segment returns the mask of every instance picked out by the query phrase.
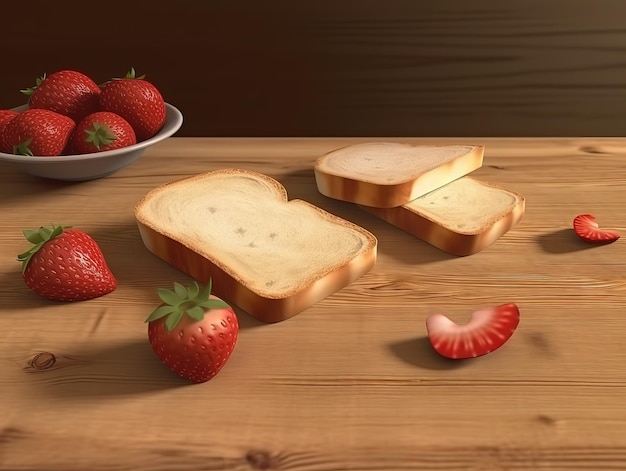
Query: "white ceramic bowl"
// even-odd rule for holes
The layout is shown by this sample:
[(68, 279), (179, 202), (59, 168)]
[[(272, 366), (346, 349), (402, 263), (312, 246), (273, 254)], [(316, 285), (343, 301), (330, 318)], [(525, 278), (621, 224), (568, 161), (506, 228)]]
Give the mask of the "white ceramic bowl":
[[(182, 126), (183, 117), (180, 111), (166, 102), (166, 119), (163, 127), (155, 136), (133, 145), (118, 149), (89, 154), (45, 157), (15, 155), (0, 152), (0, 161), (8, 162), (15, 167), (28, 174), (51, 179), (69, 181), (81, 181), (97, 179), (111, 174), (128, 165), (139, 158), (146, 148), (171, 136)], [(14, 109), (19, 110), (27, 109), (27, 104)]]

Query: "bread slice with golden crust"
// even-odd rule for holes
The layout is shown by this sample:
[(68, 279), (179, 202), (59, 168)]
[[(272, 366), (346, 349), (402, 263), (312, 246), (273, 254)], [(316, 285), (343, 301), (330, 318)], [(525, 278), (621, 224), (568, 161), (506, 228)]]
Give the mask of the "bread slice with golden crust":
[(320, 157), (313, 163), (317, 187), (322, 194), (332, 198), (364, 205), (384, 208), (400, 206), (467, 174), (481, 167), (483, 162), (484, 146), (478, 145), (417, 145), (395, 142), (370, 142), (339, 148)]
[(236, 169), (224, 169), (194, 176), (163, 185), (147, 193), (135, 206), (135, 216), (142, 239), (146, 247), (157, 256), (201, 282), (206, 283), (211, 277), (215, 294), (265, 322), (279, 322), (295, 315), (356, 280), (374, 266), (377, 255), (377, 239), (364, 229), (302, 200), (289, 200), (285, 188), (271, 177), (251, 171)]
[(464, 256), (476, 253), (490, 245), (516, 225), (521, 219), (525, 211), (525, 198), (520, 193), (467, 176), (456, 180), (402, 206), (393, 208), (377, 208), (361, 206), (365, 210), (444, 251), (455, 255)]

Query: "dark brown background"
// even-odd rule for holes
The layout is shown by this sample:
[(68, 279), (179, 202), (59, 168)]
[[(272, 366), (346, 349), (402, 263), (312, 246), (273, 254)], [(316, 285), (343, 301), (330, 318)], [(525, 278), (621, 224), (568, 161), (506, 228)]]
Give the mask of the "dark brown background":
[(99, 82), (123, 74), (132, 66), (160, 88), (167, 101), (179, 107), (186, 117), (180, 136), (616, 136), (626, 131), (626, 3), (622, 0), (527, 0), (522, 2), (505, 0), (454, 0), (431, 2), (408, 0), (259, 1), (255, 0), (154, 2), (110, 0), (106, 2), (66, 1), (58, 2), (4, 2), (0, 14), (0, 51), (2, 59), (0, 82), (0, 107), (13, 107), (24, 101), (18, 90), (32, 84), (38, 75), (68, 67), (84, 71)]

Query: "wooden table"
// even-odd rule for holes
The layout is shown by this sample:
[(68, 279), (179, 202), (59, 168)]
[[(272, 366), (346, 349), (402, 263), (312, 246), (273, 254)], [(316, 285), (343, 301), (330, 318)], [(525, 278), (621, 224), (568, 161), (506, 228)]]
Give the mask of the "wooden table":
[[(626, 139), (538, 139), (411, 140), (415, 142), (485, 143), (485, 165), (473, 175), (518, 191), (527, 197), (526, 215), (517, 226), (484, 252), (464, 258), (452, 257), (374, 218), (351, 204), (330, 200), (317, 193), (311, 163), (318, 154), (358, 139), (210, 139), (172, 138), (147, 151), (139, 161), (108, 178), (79, 183), (48, 181), (16, 173), (8, 167), (0, 167), (0, 254), (2, 307), (0, 313), (0, 469), (36, 471), (199, 470), (397, 470), (626, 469), (626, 237), (606, 246), (589, 246), (576, 239), (570, 227), (575, 214), (593, 212), (602, 225), (626, 233)], [(207, 384), (189, 385), (161, 365), (149, 347), (144, 319), (158, 302), (156, 289), (190, 279), (150, 254), (142, 244), (133, 217), (133, 206), (145, 192), (165, 182), (225, 166), (258, 170), (282, 181), (292, 198), (304, 198), (373, 232), (379, 239), (379, 260), (368, 275), (293, 318), (277, 324), (263, 324), (239, 310), (241, 333), (235, 352), (223, 370)], [(73, 304), (49, 302), (26, 289), (15, 256), (27, 246), (20, 231), (54, 222), (82, 228), (96, 238), (120, 284), (115, 292), (101, 298)], [(437, 357), (427, 341), (424, 319), (438, 310), (463, 323), (473, 309), (505, 302), (517, 302), (523, 317), (518, 330), (504, 348), (476, 360), (453, 362)]]

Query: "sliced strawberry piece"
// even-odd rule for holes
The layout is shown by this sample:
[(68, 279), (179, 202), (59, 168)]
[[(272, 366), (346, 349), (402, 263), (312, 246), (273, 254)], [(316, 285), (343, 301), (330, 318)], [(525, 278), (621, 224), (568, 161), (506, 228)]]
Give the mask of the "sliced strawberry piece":
[(468, 323), (461, 325), (455, 323), (443, 314), (432, 314), (426, 320), (426, 325), (430, 341), (434, 349), (442, 356), (453, 359), (463, 359), (481, 356), (491, 352), (502, 346), (512, 335), (519, 324), (520, 314), (517, 306), (511, 303), (501, 305), (476, 311), (472, 314)]
[(573, 227), (576, 234), (584, 240), (591, 243), (602, 244), (610, 243), (616, 241), (620, 236), (616, 231), (601, 229), (594, 216), (590, 214), (582, 214), (577, 216), (576, 216), (573, 222)]

